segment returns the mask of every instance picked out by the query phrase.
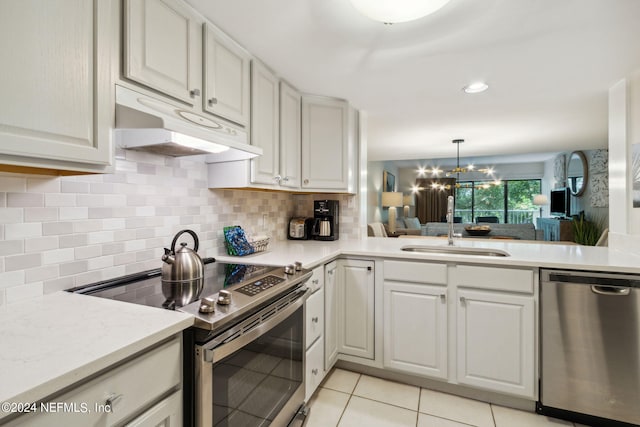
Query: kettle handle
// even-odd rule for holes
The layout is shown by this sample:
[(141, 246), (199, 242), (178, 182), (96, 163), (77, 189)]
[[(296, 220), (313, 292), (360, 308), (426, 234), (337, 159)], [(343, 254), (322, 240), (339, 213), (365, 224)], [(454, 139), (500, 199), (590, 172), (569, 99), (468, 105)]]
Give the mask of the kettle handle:
[(184, 233), (188, 233), (189, 234), (193, 237), (194, 243), (194, 251), (197, 252), (199, 245), (199, 240), (195, 232), (191, 230), (185, 229), (177, 233), (172, 242), (171, 247), (171, 252), (175, 254), (175, 246), (179, 237)]

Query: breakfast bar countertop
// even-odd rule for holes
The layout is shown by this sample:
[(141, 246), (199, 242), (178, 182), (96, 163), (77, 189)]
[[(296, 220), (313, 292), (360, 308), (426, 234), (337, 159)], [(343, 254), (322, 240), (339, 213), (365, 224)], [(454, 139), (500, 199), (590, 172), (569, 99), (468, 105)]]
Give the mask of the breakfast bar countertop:
[(311, 268), (329, 261), (339, 256), (350, 257), (375, 257), (414, 260), (454, 262), (483, 265), (498, 265), (502, 266), (552, 268), (623, 273), (640, 273), (640, 256), (631, 254), (606, 247), (596, 247), (556, 243), (493, 239), (455, 239), (454, 246), (461, 248), (476, 248), (495, 249), (507, 252), (511, 256), (501, 257), (440, 253), (423, 253), (402, 251), (401, 247), (420, 245), (436, 248), (447, 248), (447, 240), (442, 238), (408, 237), (400, 238), (368, 237), (360, 240), (316, 241), (275, 241), (265, 253), (258, 253), (243, 257), (236, 257), (223, 254), (216, 255), (216, 259), (227, 262), (237, 262), (241, 258), (242, 262), (266, 265), (281, 265), (301, 261), (305, 268)]

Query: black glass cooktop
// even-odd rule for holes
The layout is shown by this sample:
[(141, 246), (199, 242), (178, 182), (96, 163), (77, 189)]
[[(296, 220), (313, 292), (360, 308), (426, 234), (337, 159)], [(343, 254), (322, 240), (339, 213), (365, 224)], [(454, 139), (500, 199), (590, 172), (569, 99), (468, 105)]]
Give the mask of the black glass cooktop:
[[(137, 304), (171, 309), (176, 308), (175, 304), (167, 304), (167, 300), (162, 291), (161, 276), (161, 269), (156, 269), (75, 288), (68, 291), (104, 298), (118, 300)], [(238, 283), (248, 281), (273, 269), (273, 266), (262, 266), (213, 262), (213, 259), (206, 259), (204, 284), (200, 297), (207, 296)]]

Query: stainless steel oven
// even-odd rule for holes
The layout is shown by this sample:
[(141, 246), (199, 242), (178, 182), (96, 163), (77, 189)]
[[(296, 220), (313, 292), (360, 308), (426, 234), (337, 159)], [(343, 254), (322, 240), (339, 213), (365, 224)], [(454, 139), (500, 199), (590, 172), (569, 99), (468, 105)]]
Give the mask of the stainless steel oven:
[(282, 267), (219, 263), (206, 258), (205, 275), (202, 297), (187, 305), (167, 304), (168, 296), (161, 283), (159, 269), (144, 272), (76, 288), (71, 291), (103, 298), (115, 299), (159, 308), (179, 310), (194, 316), (194, 326), (183, 332), (183, 381), (184, 425), (202, 427), (223, 426), (232, 427), (271, 426), (276, 427), (304, 423), (307, 411), (304, 406), (304, 303), (308, 292), (304, 284), (311, 276), (311, 271), (301, 268), (300, 264)]
[(286, 426), (295, 414), (304, 398), (304, 302), (306, 290), (298, 288), (275, 301), (206, 342), (195, 346), (196, 406), (197, 426), (245, 427), (250, 426)]

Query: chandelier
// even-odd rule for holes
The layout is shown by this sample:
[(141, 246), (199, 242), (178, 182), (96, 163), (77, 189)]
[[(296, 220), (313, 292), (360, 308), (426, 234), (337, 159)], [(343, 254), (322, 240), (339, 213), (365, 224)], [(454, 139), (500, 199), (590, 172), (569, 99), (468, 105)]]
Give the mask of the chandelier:
[[(450, 177), (455, 176), (456, 179), (455, 188), (469, 188), (484, 189), (489, 188), (493, 185), (500, 185), (502, 182), (494, 177), (495, 172), (493, 168), (489, 167), (483, 168), (477, 168), (472, 164), (470, 164), (465, 167), (460, 167), (460, 144), (464, 142), (464, 139), (453, 139), (452, 143), (456, 144), (457, 150), (456, 163), (456, 167), (450, 170), (444, 171), (436, 167), (430, 169), (420, 168), (418, 171), (419, 176), (425, 176), (426, 174), (430, 174), (434, 177), (439, 177), (443, 172), (445, 177)], [(484, 173), (489, 180), (481, 183), (474, 184), (468, 183), (460, 183), (460, 174), (464, 174), (467, 173)], [(431, 184), (431, 189), (448, 190), (452, 188), (452, 186), (448, 184), (442, 184), (435, 181)], [(415, 187), (415, 191), (422, 189)]]

